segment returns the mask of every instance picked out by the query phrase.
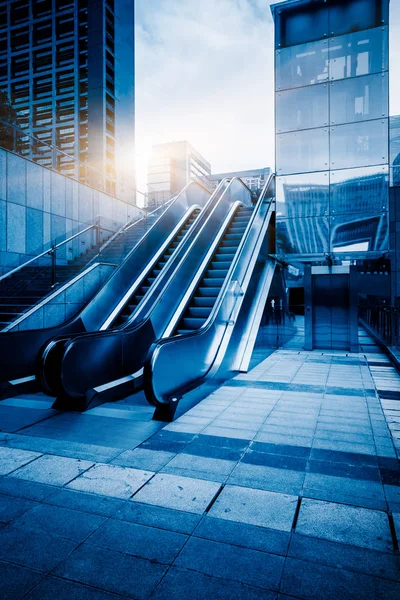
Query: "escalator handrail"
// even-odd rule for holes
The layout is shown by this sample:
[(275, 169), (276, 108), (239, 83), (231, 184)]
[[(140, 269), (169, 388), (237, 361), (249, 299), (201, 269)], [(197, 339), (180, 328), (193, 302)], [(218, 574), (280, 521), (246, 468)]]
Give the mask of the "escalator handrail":
[[(163, 256), (170, 245), (196, 210), (201, 210), (200, 206), (195, 204), (191, 206), (176, 225), (162, 245), (149, 261), (113, 310), (98, 331), (104, 331), (108, 329), (122, 329), (128, 327), (131, 322), (135, 317), (136, 309), (124, 324), (117, 326), (112, 326), (113, 321), (115, 320), (126, 305), (131, 297), (137, 292), (145, 280)], [(159, 278), (163, 276), (163, 268), (153, 282), (144, 296), (143, 301), (147, 295), (151, 295), (154, 289), (158, 284)], [(195, 225), (195, 220), (185, 234), (190, 236), (191, 228)], [(177, 252), (184, 241), (184, 237), (179, 243), (176, 249)]]
[[(210, 330), (222, 308), (223, 303), (229, 289), (233, 281), (233, 276), (239, 264), (243, 259), (243, 252), (246, 248), (250, 233), (255, 220), (269, 193), (274, 191), (269, 189), (275, 177), (272, 173), (268, 179), (258, 200), (248, 224), (237, 249), (234, 258), (208, 318), (198, 330), (193, 331), (160, 339), (154, 344), (145, 366), (145, 380), (148, 384), (152, 377), (153, 369), (161, 348), (169, 344), (180, 344), (192, 339), (204, 335)], [(164, 404), (168, 403), (159, 398), (154, 398), (154, 390), (152, 393), (154, 404)], [(251, 256), (259, 238), (259, 231), (257, 237), (254, 243), (248, 251)], [(245, 279), (249, 266), (249, 260), (247, 266), (241, 280), (238, 282), (240, 286)], [(219, 350), (219, 345), (210, 365), (210, 370)], [(273, 197), (271, 193), (270, 197), (270, 207), (273, 205)], [(270, 208), (265, 215), (264, 222), (270, 212)], [(233, 313), (234, 305), (230, 313)], [(182, 318), (183, 311), (180, 316)]]

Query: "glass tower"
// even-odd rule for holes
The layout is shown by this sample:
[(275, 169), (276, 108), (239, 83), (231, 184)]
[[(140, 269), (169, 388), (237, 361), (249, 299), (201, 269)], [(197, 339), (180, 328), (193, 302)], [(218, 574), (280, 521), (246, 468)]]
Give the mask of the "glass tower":
[[(16, 112), (19, 126), (37, 139), (23, 136), (19, 139), (19, 152), (31, 160), (130, 201), (134, 201), (134, 46), (134, 0), (0, 0), (0, 88), (6, 92)], [(53, 150), (51, 146), (58, 148), (63, 153)]]
[(272, 7), (275, 23), (276, 164), (277, 184), (277, 228), (278, 254), (286, 256), (288, 262), (310, 262), (316, 264), (343, 260), (378, 257), (389, 249), (388, 193), (389, 189), (388, 24), (389, 0), (289, 0)]

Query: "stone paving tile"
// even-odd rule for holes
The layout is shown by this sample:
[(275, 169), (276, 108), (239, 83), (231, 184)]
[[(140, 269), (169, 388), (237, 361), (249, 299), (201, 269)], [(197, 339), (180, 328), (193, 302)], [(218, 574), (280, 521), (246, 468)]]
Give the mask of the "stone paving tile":
[(278, 589), (285, 558), (280, 556), (212, 541), (191, 537), (175, 561), (176, 566), (194, 570), (213, 576), (220, 577), (274, 591)]
[(201, 471), (209, 473), (212, 480), (212, 474), (229, 475), (232, 471), (236, 465), (236, 462), (214, 458), (205, 457), (201, 457), (189, 454), (181, 453), (174, 458), (168, 463), (167, 468), (171, 468), (186, 469), (196, 471)]
[(44, 455), (26, 466), (11, 474), (11, 477), (13, 477), (35, 482), (48, 484), (58, 486), (62, 486), (73, 480), (92, 466), (92, 462), (77, 459), (47, 455)]
[(26, 596), (26, 600), (114, 600), (127, 600), (127, 596), (123, 596), (110, 593), (78, 583), (56, 577), (50, 576), (45, 579)]
[(280, 555), (285, 556), (287, 552), (290, 538), (290, 534), (279, 530), (256, 526), (245, 523), (226, 520), (212, 517), (210, 513), (203, 517), (194, 532), (194, 536), (220, 542)]
[(48, 533), (44, 536), (42, 531), (32, 531), (31, 529), (23, 527), (17, 527), (12, 524), (0, 528), (0, 559), (33, 569), (46, 572), (52, 569), (64, 559), (77, 545), (77, 543)]
[(399, 557), (392, 553), (387, 553), (321, 539), (307, 537), (295, 533), (291, 538), (288, 556), (304, 560), (323, 564), (334, 567), (371, 575), (378, 576), (388, 579), (400, 581), (400, 564)]
[(6, 475), (27, 464), (31, 462), (41, 456), (40, 453), (10, 448), (0, 447), (0, 476)]
[(72, 489), (110, 496), (118, 498), (129, 498), (152, 477), (155, 473), (136, 469), (121, 467), (114, 465), (107, 465), (97, 464), (67, 486)]
[(36, 501), (41, 501), (55, 493), (57, 490), (55, 487), (47, 485), (18, 479), (7, 476), (7, 477), (0, 477), (0, 494), (14, 497), (30, 499)]
[(158, 474), (150, 481), (134, 496), (133, 501), (141, 502), (158, 506), (200, 514), (204, 512), (220, 488), (220, 484), (212, 481), (207, 481), (167, 474)]
[(123, 554), (107, 549), (101, 548), (85, 543), (77, 548), (53, 573), (63, 578), (82, 583), (137, 600), (147, 599), (153, 591), (165, 573), (168, 567), (157, 563), (153, 563), (147, 560)]
[(0, 597), (4, 600), (18, 600), (21, 598), (38, 583), (43, 576), (42, 573), (18, 566), (2, 562), (0, 562)]
[(350, 496), (359, 496), (363, 498), (367, 498), (381, 501), (385, 500), (384, 491), (382, 484), (377, 482), (357, 480), (314, 473), (307, 473), (305, 476), (304, 485), (304, 489), (319, 489), (323, 491), (337, 492), (341, 494), (346, 494)]
[(13, 520), (25, 512), (37, 505), (37, 503), (26, 499), (20, 498), (15, 498), (10, 496), (4, 495), (0, 495), (0, 523), (7, 523)]
[(47, 439), (42, 437), (38, 437), (16, 434), (6, 434), (0, 441), (0, 445), (5, 445), (9, 448), (18, 448), (28, 450), (38, 451), (42, 454), (54, 454), (56, 455), (82, 459), (97, 462), (108, 462), (121, 453), (121, 448), (112, 448), (101, 446), (55, 439)]
[(393, 550), (389, 521), (386, 513), (357, 507), (353, 507), (334, 503), (307, 499), (303, 499), (300, 510), (296, 527), (296, 531), (301, 534), (351, 545), (388, 552)]
[(287, 557), (282, 578), (280, 591), (286, 594), (309, 600), (336, 600), (341, 597), (347, 600), (398, 600), (400, 593), (400, 584), (380, 578), (374, 577), (326, 566)]
[(166, 474), (173, 475), (179, 477), (189, 478), (206, 481), (210, 481), (211, 480), (217, 483), (224, 484), (229, 476), (220, 473), (207, 471), (203, 471), (192, 469), (184, 469), (175, 467), (171, 467), (167, 465), (159, 472), (162, 474)]
[(113, 516), (124, 505), (125, 501), (120, 499), (72, 490), (64, 488), (59, 490), (43, 500), (47, 504), (62, 507), (87, 513), (107, 517)]
[(210, 516), (219, 518), (229, 520), (290, 532), (291, 530), (297, 504), (297, 496), (293, 496), (254, 489), (232, 486), (229, 485), (224, 488), (213, 505), (209, 513)]
[(170, 461), (175, 455), (176, 453), (151, 450), (148, 450), (144, 448), (136, 448), (133, 450), (128, 450), (122, 453), (111, 461), (112, 463), (120, 466), (137, 468), (152, 471), (157, 471)]
[(124, 503), (122, 508), (115, 514), (114, 518), (129, 522), (158, 528), (185, 534), (191, 534), (201, 519), (201, 515), (150, 505), (133, 502)]
[(230, 484), (235, 484), (241, 486), (290, 494), (299, 495), (302, 489), (305, 477), (305, 473), (296, 471), (278, 469), (269, 467), (239, 463), (230, 476), (227, 481)]
[(242, 600), (275, 600), (276, 594), (272, 592), (235, 581), (214, 577), (201, 573), (186, 569), (172, 567), (156, 589), (151, 600), (162, 600), (185, 599), (190, 589), (190, 598), (194, 600), (208, 600), (211, 598), (215, 598), (219, 600), (231, 600), (235, 598)]
[(13, 525), (33, 530), (37, 532), (42, 532), (43, 535), (52, 534), (67, 539), (78, 542), (82, 542), (105, 521), (105, 517), (45, 504), (41, 504), (32, 508), (14, 520)]
[(141, 557), (156, 562), (167, 564), (171, 564), (189, 537), (183, 534), (162, 529), (125, 521), (111, 519), (95, 531), (88, 541), (88, 543), (98, 546), (127, 554)]

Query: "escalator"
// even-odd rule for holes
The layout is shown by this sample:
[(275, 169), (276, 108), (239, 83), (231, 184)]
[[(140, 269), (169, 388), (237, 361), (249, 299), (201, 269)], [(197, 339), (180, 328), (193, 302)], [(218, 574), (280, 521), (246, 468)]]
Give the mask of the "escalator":
[(208, 257), (171, 320), (166, 336), (153, 344), (144, 366), (144, 390), (148, 401), (156, 407), (155, 419), (171, 420), (182, 397), (193, 393), (213, 379), (220, 382), (230, 377), (234, 372), (247, 370), (262, 314), (271, 284), (275, 268), (275, 261), (271, 256), (275, 251), (274, 179), (271, 175), (253, 211), (238, 203), (229, 222), (222, 225), (223, 236), (211, 244)]
[(164, 253), (152, 268), (142, 282), (140, 286), (130, 297), (115, 318), (111, 321), (110, 328), (114, 328), (124, 326), (129, 320), (158, 276), (166, 265), (168, 261), (172, 256), (177, 248), (200, 213), (200, 209), (196, 208), (192, 213), (184, 225), (174, 238)]
[[(219, 243), (223, 235), (232, 236), (223, 240), (224, 252), (231, 252), (231, 244), (237, 244), (240, 237), (242, 215), (236, 214), (241, 205), (250, 211), (253, 207), (251, 193), (241, 180), (235, 179), (222, 182), (191, 226), (189, 222), (182, 223), (182, 229), (162, 250), (146, 276), (146, 282), (138, 279), (128, 294), (123, 297), (98, 332), (58, 340), (49, 343), (42, 355), (39, 370), (39, 377), (46, 392), (56, 396), (55, 407), (59, 409), (82, 411), (107, 401), (119, 399), (133, 393), (141, 382), (141, 371), (151, 344), (168, 333), (172, 318), (183, 301), (199, 270), (203, 270), (203, 261), (209, 262), (210, 248)], [(230, 234), (224, 231), (229, 224), (233, 228)], [(230, 223), (235, 216), (235, 223)]]
[(133, 244), (125, 259), (99, 291), (77, 315), (62, 325), (49, 328), (1, 333), (0, 338), (0, 398), (18, 394), (33, 391), (37, 385), (35, 375), (41, 348), (56, 337), (64, 340), (84, 332), (91, 332), (107, 328), (113, 319), (127, 302), (135, 289), (135, 285), (146, 277), (151, 277), (151, 273), (171, 242), (176, 243), (180, 235), (185, 235), (194, 219), (209, 201), (210, 193), (198, 183), (190, 183), (161, 214), (141, 238), (137, 239), (138, 233), (133, 225), (129, 231), (129, 241), (124, 233), (125, 242)]
[(182, 335), (200, 329), (210, 315), (218, 295), (225, 280), (236, 252), (252, 213), (252, 211), (241, 206), (237, 210), (220, 244), (213, 255), (199, 284), (181, 318), (173, 334)]

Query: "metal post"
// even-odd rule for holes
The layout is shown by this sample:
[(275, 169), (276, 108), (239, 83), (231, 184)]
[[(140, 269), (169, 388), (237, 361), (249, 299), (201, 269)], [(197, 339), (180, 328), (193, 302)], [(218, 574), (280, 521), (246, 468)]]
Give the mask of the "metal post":
[(52, 287), (54, 287), (56, 283), (56, 250), (57, 252), (56, 244), (53, 244), (51, 251), (51, 258), (52, 278)]
[(96, 249), (97, 253), (100, 253), (101, 240), (100, 239), (100, 217), (98, 217), (96, 221), (95, 234), (96, 238), (95, 239)]

